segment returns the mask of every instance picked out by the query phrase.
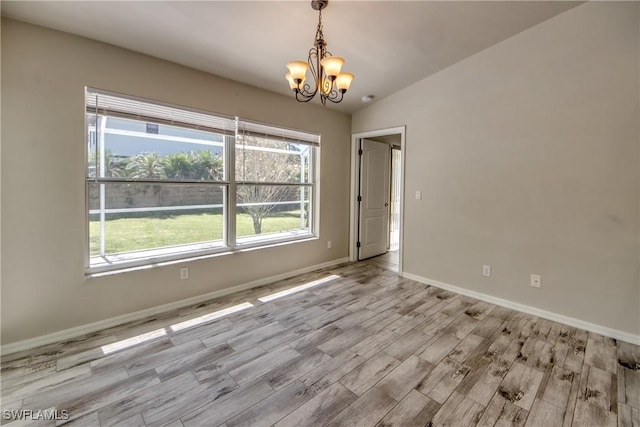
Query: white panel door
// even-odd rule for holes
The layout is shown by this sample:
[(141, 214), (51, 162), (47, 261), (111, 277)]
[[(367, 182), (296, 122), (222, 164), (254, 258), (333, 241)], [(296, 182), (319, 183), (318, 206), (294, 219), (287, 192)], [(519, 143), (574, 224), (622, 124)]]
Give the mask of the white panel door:
[(362, 140), (361, 145), (362, 153), (360, 157), (360, 193), (361, 197), (360, 208), (360, 245), (358, 257), (360, 260), (386, 253), (387, 249), (389, 229), (389, 192), (390, 170), (390, 148), (388, 144), (367, 140)]

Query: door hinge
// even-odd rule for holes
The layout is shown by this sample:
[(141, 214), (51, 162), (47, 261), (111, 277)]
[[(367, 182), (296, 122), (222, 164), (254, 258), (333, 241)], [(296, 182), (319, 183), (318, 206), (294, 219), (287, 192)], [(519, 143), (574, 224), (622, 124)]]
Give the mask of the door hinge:
[(359, 155), (363, 155), (363, 150), (361, 149), (359, 149), (358, 153)]
[(360, 195), (357, 197), (357, 201), (360, 202), (362, 201), (362, 197)]
[(361, 242), (358, 241), (357, 244), (357, 248), (360, 248), (361, 246)]

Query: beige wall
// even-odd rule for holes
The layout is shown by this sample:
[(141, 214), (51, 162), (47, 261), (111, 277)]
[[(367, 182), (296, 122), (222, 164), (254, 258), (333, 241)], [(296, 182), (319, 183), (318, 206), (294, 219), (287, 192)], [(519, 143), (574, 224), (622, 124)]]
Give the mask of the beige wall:
[[(295, 100), (129, 51), (78, 37), (11, 20), (2, 20), (2, 130), (1, 199), (2, 289), (2, 343), (6, 344), (180, 300), (347, 256), (350, 116), (317, 106), (299, 104)], [(218, 257), (189, 263), (190, 279), (179, 281), (179, 264), (85, 281), (83, 268), (85, 233), (84, 144), (84, 85), (290, 127), (322, 133), (320, 240), (294, 244)], [(333, 240), (333, 250), (326, 249), (326, 240)]]
[[(435, 74), (353, 115), (353, 133), (406, 124), (406, 187), (404, 266), (406, 272), (633, 334), (640, 334), (640, 295), (639, 258), (640, 214), (639, 3), (592, 2), (581, 5)], [(529, 287), (530, 273), (542, 274), (542, 289)], [(492, 278), (481, 276), (482, 264), (492, 265)], [(418, 188), (424, 192), (423, 200), (417, 202), (412, 196)]]

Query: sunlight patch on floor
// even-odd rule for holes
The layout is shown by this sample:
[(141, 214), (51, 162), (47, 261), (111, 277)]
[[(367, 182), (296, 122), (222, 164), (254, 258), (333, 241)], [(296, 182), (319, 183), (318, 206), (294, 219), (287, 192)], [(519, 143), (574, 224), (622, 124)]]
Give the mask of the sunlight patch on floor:
[(182, 330), (209, 322), (218, 319), (227, 315), (241, 311), (255, 306), (249, 302), (245, 302), (240, 304), (210, 313), (182, 322), (175, 324), (170, 326), (171, 331), (174, 332)]
[[(246, 309), (254, 307), (253, 303), (246, 302), (223, 309), (219, 310), (191, 319), (171, 325), (166, 330), (165, 328), (159, 329), (100, 347), (105, 355), (143, 343), (159, 337), (166, 336), (168, 332), (175, 332), (198, 326)], [(331, 275), (316, 280), (259, 298), (259, 301), (264, 303), (315, 287), (341, 278), (339, 275)]]
[(163, 328), (146, 333), (142, 334), (123, 340), (112, 343), (101, 347), (102, 350), (105, 355), (121, 350), (128, 348), (159, 337), (164, 336), (167, 334), (165, 329)]
[(340, 278), (342, 277), (334, 274), (329, 276), (288, 289), (259, 298), (257, 299), (264, 303), (286, 296), (320, 285)]

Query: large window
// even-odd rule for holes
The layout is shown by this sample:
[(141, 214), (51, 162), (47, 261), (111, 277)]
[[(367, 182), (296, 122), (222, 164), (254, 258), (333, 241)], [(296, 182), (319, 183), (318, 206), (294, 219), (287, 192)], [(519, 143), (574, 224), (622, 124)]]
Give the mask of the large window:
[(87, 267), (91, 273), (234, 250), (240, 248), (306, 238), (315, 235), (314, 208), (317, 202), (316, 181), (319, 135), (205, 113), (128, 97), (94, 89), (86, 89), (88, 226), (89, 244)]

